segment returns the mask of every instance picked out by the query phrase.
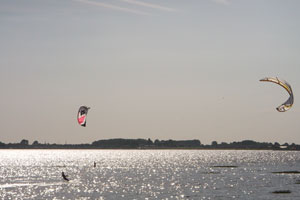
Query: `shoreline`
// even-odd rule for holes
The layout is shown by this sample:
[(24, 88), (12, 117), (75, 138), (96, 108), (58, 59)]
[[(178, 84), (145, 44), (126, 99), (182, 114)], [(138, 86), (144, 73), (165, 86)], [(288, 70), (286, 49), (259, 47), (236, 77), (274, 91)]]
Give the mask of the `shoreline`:
[(142, 150), (140, 151), (147, 150), (209, 150), (218, 151), (216, 150), (222, 151), (226, 150), (239, 151), (237, 150), (244, 151), (253, 151), (251, 150), (258, 151), (300, 151), (300, 150), (284, 149), (248, 149), (243, 149), (239, 148), (235, 149), (234, 148), (230, 149), (214, 148), (147, 148), (143, 149), (133, 148), (0, 148), (0, 152), (2, 150)]

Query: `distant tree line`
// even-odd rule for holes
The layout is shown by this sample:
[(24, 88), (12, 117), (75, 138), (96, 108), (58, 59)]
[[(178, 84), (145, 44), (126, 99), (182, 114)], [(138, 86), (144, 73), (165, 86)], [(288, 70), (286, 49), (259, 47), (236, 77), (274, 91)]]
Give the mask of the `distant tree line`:
[(205, 148), (212, 149), (256, 149), (261, 150), (259, 149), (280, 150), (300, 150), (300, 145), (297, 145), (294, 143), (291, 144), (285, 143), (281, 145), (277, 142), (273, 143), (263, 142), (258, 142), (251, 140), (244, 140), (240, 142), (235, 142), (229, 143), (223, 142), (219, 144), (215, 141), (212, 142), (211, 145), (205, 145)]
[(201, 144), (200, 140), (161, 140), (156, 139), (154, 142), (150, 139), (125, 139), (119, 138), (115, 139), (100, 140), (95, 141), (90, 144), (58, 144), (40, 143), (36, 141), (29, 145), (29, 141), (24, 139), (19, 143), (10, 143), (6, 144), (0, 141), (0, 149), (236, 149), (271, 150), (300, 150), (300, 145), (292, 144), (285, 143), (281, 145), (277, 142), (273, 143), (263, 142), (257, 142), (250, 140), (244, 140), (240, 142), (234, 142), (228, 143), (224, 142), (218, 143), (217, 141), (213, 141), (210, 145), (205, 145)]

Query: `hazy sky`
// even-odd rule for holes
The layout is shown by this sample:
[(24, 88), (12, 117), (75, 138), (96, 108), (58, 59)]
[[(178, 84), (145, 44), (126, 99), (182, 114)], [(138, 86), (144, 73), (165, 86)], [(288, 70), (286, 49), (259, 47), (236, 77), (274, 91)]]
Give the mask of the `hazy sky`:
[[(55, 143), (84, 143), (106, 138), (197, 139), (206, 144), (215, 140), (229, 142), (248, 139), (260, 141), (300, 143), (300, 109), (298, 102), (300, 91), (300, 1), (294, 0), (146, 0), (0, 0), (0, 104), (2, 112), (0, 118), (0, 142), (18, 142), (24, 139)], [(258, 81), (267, 76), (277, 76), (288, 81), (292, 86), (295, 97), (295, 103), (291, 110), (284, 113), (277, 112), (275, 108), (288, 98), (287, 92), (278, 85)], [(86, 128), (80, 127), (76, 120), (77, 109), (82, 105), (90, 106)]]

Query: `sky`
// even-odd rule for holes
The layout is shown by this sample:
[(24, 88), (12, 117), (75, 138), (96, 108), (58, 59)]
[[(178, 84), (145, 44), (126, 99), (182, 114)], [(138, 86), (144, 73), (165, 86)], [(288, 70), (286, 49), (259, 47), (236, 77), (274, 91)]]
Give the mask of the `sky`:
[[(300, 11), (300, 1), (292, 0), (155, 0), (0, 0), (0, 105), (2, 111), (0, 117), (0, 142), (19, 142), (23, 139), (28, 139), (30, 143), (34, 141), (54, 143), (90, 143), (99, 139), (122, 138), (168, 139), (181, 140), (198, 139), (205, 144), (209, 144), (213, 141), (224, 142), (251, 140), (262, 142), (284, 142), (300, 144), (300, 108), (297, 101), (300, 90)], [(275, 108), (289, 98), (287, 92), (278, 85), (259, 81), (263, 77), (278, 77), (288, 81), (293, 88), (295, 100), (293, 107), (285, 113), (278, 113)], [(85, 128), (78, 125), (76, 119), (78, 109), (82, 104), (90, 107)]]

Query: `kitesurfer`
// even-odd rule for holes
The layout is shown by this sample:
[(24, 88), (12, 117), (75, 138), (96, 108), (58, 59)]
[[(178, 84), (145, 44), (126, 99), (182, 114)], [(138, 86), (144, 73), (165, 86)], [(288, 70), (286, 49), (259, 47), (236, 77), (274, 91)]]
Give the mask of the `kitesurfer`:
[(66, 177), (69, 177), (63, 173), (65, 172), (62, 172), (62, 176), (64, 180), (68, 181), (70, 180)]

